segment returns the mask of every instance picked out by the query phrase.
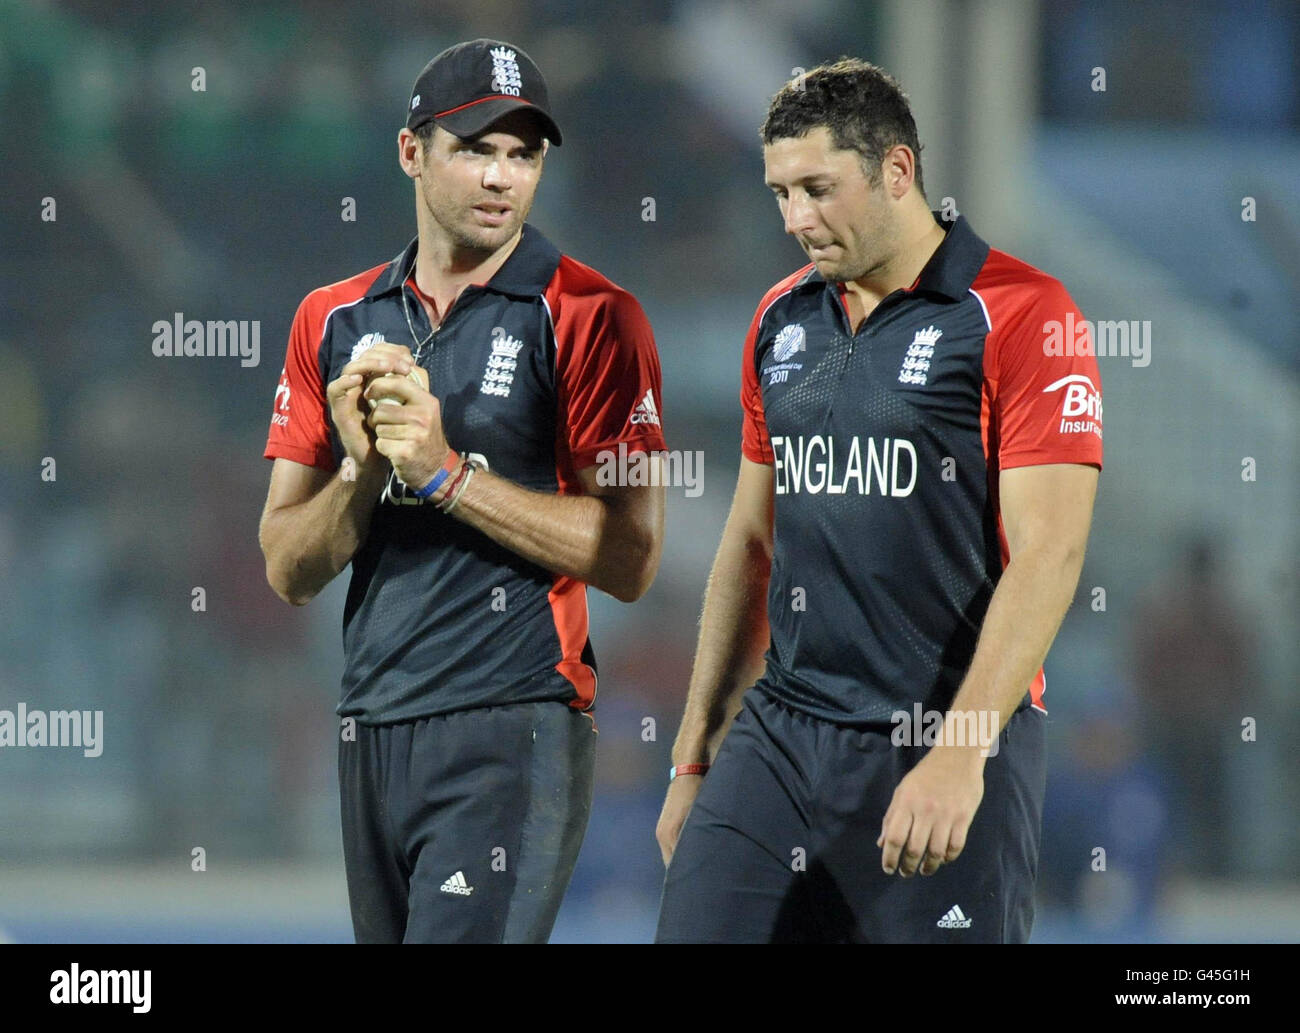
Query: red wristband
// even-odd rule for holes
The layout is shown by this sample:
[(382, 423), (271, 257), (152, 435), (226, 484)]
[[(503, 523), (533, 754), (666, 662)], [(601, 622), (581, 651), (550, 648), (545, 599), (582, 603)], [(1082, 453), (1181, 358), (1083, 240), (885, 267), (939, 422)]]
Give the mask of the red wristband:
[(450, 499), (454, 498), (458, 487), (465, 478), (470, 468), (470, 463), (467, 461), (462, 464), (460, 469), (456, 476), (446, 488), (441, 499), (436, 503), (436, 507), (441, 510)]
[(433, 496), (440, 489), (455, 470), (461, 459), (454, 449), (449, 448), (448, 455), (429, 483), (422, 488), (413, 492), (416, 497), (427, 500)]
[(670, 770), (670, 782), (680, 775), (703, 775), (708, 771), (711, 765), (707, 763), (697, 763), (693, 764), (686, 764), (673, 766)]

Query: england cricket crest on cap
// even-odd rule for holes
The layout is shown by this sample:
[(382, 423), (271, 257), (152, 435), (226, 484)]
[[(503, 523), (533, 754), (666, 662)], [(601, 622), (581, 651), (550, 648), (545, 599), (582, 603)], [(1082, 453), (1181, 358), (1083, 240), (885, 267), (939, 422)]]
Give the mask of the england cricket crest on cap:
[(935, 345), (944, 332), (932, 325), (924, 329), (916, 331), (912, 342), (909, 346), (901, 364), (898, 381), (903, 384), (918, 386), (924, 386), (927, 381)]
[(517, 357), (523, 346), (523, 341), (512, 336), (501, 326), (493, 327), (491, 339), (491, 350), (480, 386), (480, 393), (508, 398), (517, 365)]
[(383, 342), (385, 339), (383, 334), (378, 332), (372, 332), (366, 334), (359, 339), (353, 347), (350, 356), (350, 361), (354, 361), (362, 354), (376, 344)]
[(801, 324), (789, 324), (782, 328), (776, 336), (773, 347), (772, 356), (777, 362), (784, 362), (793, 356), (796, 352), (806, 350), (806, 333)]
[(517, 62), (517, 55), (515, 51), (504, 46), (500, 46), (489, 50), (493, 61), (491, 89), (495, 93), (520, 97), (522, 84), (520, 68)]

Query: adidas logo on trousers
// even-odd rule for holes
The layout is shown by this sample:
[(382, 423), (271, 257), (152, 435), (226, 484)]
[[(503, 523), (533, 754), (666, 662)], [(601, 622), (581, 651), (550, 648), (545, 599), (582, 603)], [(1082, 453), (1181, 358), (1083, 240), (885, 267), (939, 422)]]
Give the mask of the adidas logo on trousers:
[(959, 906), (954, 906), (937, 922), (937, 926), (941, 928), (949, 928), (958, 929), (971, 927), (972, 923), (972, 919), (966, 917)]
[(440, 888), (442, 892), (466, 896), (469, 896), (473, 891), (473, 887), (469, 886), (462, 871), (458, 871), (442, 884)]

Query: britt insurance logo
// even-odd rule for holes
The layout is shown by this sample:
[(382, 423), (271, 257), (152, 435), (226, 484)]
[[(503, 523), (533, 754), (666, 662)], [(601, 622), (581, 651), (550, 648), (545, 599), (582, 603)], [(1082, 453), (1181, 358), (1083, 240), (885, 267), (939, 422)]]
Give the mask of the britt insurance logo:
[(275, 394), (272, 423), (278, 426), (287, 426), (289, 421), (291, 389), (287, 376), (287, 371), (283, 367)]
[(1090, 378), (1083, 374), (1071, 374), (1056, 381), (1044, 388), (1045, 394), (1064, 389), (1060, 423), (1058, 429), (1060, 433), (1095, 433), (1098, 437), (1102, 437), (1102, 404), (1100, 392)]

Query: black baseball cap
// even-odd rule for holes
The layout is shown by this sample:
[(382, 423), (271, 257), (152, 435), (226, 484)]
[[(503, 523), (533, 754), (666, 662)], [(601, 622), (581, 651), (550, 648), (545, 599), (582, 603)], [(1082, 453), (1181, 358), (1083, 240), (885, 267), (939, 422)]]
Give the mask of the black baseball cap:
[(561, 143), (561, 133), (549, 110), (549, 101), (545, 80), (535, 64), (520, 48), (505, 42), (487, 39), (476, 39), (450, 47), (433, 58), (417, 76), (408, 107), (407, 128), (413, 131), (431, 120), (458, 137), (474, 137), (507, 112), (523, 108), (533, 111), (540, 121), (544, 135), (557, 145)]

